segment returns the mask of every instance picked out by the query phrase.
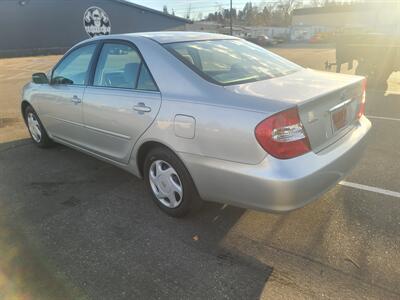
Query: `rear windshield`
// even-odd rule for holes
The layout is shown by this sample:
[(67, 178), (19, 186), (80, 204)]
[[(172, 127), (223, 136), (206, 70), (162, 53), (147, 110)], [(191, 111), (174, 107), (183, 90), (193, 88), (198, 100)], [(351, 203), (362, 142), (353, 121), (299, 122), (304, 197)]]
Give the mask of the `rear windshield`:
[(298, 71), (301, 67), (252, 43), (242, 40), (209, 40), (207, 41), (198, 41), (182, 42), (166, 44), (164, 46), (177, 57), (207, 80), (222, 85), (229, 85), (263, 80), (283, 76)]

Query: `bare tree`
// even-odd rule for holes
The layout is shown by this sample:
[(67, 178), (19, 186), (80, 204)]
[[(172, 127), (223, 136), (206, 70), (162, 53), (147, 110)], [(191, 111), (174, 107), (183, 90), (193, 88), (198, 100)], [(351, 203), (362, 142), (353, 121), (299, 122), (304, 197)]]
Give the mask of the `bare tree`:
[(323, 6), (334, 6), (339, 4), (340, 3), (335, 0), (324, 0), (324, 2)]
[(311, 3), (312, 6), (315, 7), (320, 7), (324, 6), (324, 5), (326, 1), (324, 0), (312, 0)]
[(285, 25), (289, 25), (291, 20), (291, 14), (294, 9), (300, 7), (302, 4), (302, 2), (298, 0), (281, 0), (278, 6), (280, 8), (284, 22)]
[(276, 10), (277, 4), (276, 2), (268, 2), (264, 1), (260, 3), (260, 7), (263, 22), (263, 25), (272, 25), (272, 18), (275, 8)]
[[(262, 0), (258, 6), (254, 5), (251, 1), (247, 1), (241, 10), (233, 10), (233, 19), (237, 25), (258, 26), (286, 26), (290, 25), (292, 13), (293, 10), (302, 6), (303, 2), (302, 0)], [(229, 21), (230, 15), (229, 9), (223, 9), (222, 6), (218, 5), (216, 11), (208, 14), (205, 19), (207, 20), (216, 22), (221, 24), (225, 24)]]
[(285, 14), (290, 14), (293, 10), (294, 9), (299, 7), (302, 5), (302, 1), (296, 0), (281, 0), (279, 4), (279, 6)]
[(163, 13), (165, 14), (169, 14), (168, 11), (167, 5), (164, 5), (163, 8)]

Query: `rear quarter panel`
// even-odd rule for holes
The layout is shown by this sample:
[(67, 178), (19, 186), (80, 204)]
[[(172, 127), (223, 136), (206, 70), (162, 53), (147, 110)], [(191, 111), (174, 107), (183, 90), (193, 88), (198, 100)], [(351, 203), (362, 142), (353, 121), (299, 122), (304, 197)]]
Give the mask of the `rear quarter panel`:
[[(147, 141), (157, 141), (164, 144), (177, 152), (187, 153), (231, 161), (249, 164), (257, 164), (265, 158), (266, 153), (259, 145), (254, 134), (254, 130), (258, 123), (267, 117), (265, 113), (203, 103), (187, 102), (169, 99), (163, 99), (162, 106), (156, 120), (141, 138), (135, 147), (137, 152), (139, 146)], [(185, 138), (177, 136), (174, 121), (176, 115), (183, 115), (195, 118), (195, 133), (193, 138)]]

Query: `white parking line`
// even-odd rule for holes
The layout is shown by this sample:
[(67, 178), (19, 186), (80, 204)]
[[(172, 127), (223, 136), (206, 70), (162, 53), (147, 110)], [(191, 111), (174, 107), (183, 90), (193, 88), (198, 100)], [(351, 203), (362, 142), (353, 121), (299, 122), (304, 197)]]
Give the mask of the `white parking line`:
[(396, 118), (384, 117), (374, 116), (368, 115), (367, 118), (375, 119), (379, 119), (393, 121), (399, 121), (400, 123), (400, 119)]
[(388, 190), (370, 186), (354, 183), (352, 182), (342, 181), (338, 183), (341, 184), (339, 185), (350, 187), (357, 189), (368, 191), (381, 194), (398, 198), (400, 198), (400, 193), (398, 192)]

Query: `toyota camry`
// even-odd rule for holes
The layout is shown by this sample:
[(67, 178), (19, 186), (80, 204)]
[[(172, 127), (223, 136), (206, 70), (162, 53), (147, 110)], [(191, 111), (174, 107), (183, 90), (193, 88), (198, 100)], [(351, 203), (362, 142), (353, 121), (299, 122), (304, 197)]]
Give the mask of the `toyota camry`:
[(371, 124), (364, 115), (366, 82), (363, 77), (317, 71), (301, 67), (256, 45), (235, 37), (217, 34), (186, 32), (154, 32), (103, 36), (90, 39), (74, 45), (48, 73), (35, 73), (23, 90), (21, 106), (22, 113), (34, 143), (40, 147), (47, 147), (56, 142), (69, 146), (122, 168), (144, 180), (155, 203), (167, 214), (178, 217), (197, 209), (203, 200), (274, 212), (284, 212), (299, 208), (316, 199), (345, 176), (361, 156)]

